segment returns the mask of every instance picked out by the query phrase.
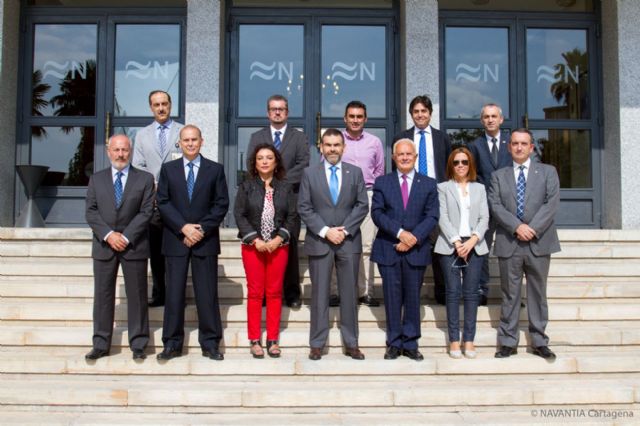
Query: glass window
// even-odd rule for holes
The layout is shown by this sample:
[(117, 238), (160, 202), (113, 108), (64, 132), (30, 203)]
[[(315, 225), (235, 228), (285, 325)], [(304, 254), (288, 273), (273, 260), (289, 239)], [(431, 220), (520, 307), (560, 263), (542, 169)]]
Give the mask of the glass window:
[(290, 117), (301, 117), (303, 113), (304, 73), (304, 27), (300, 25), (240, 25), (239, 32), (239, 86), (238, 90), (239, 98), (239, 117), (266, 117), (266, 101), (272, 94), (280, 94), (288, 97), (289, 113)]
[(43, 182), (43, 186), (86, 186), (93, 171), (95, 135), (95, 129), (91, 127), (46, 127), (32, 126), (31, 131), (31, 164), (48, 166), (50, 168)]
[(550, 129), (547, 130), (532, 130), (536, 147), (537, 155), (541, 156), (543, 162), (555, 166), (558, 172), (561, 188), (569, 189), (576, 188), (592, 188), (591, 135), (589, 130)]
[(527, 68), (527, 111), (530, 119), (590, 119), (589, 55), (587, 49), (587, 31), (583, 29), (527, 29), (526, 36)]
[(365, 1), (359, 0), (279, 0), (275, 1), (253, 0), (233, 0), (233, 7), (284, 7), (288, 8), (292, 7), (301, 8), (382, 8), (392, 8), (393, 4), (392, 0), (369, 0)]
[[(149, 7), (149, 0), (29, 0), (27, 5), (34, 6), (44, 6), (83, 7)], [(153, 0), (153, 7), (187, 7), (187, 1), (185, 0)]]
[(507, 11), (524, 11), (531, 12), (535, 11), (566, 12), (594, 12), (593, 0), (537, 0), (533, 1), (529, 0), (438, 0), (439, 9), (443, 10), (479, 10), (488, 11), (492, 10)]
[(242, 127), (237, 130), (238, 151), (237, 149), (237, 179), (236, 181), (238, 185), (243, 182), (247, 173), (247, 162), (250, 155), (248, 148), (251, 135), (262, 128), (260, 127)]
[(386, 112), (386, 28), (382, 26), (326, 26), (322, 26), (321, 50), (322, 72), (321, 88), (322, 100), (322, 117), (343, 117), (346, 104), (353, 100), (361, 100), (367, 107), (367, 117), (385, 118)]
[(95, 116), (96, 68), (97, 26), (93, 24), (37, 24), (34, 28), (34, 41), (32, 87), (32, 116)]
[(484, 135), (484, 129), (447, 129), (447, 133), (449, 137), (452, 146), (462, 145), (466, 145), (478, 138)]
[(180, 59), (181, 45), (180, 24), (148, 24), (146, 25), (116, 25), (116, 41), (114, 111), (114, 116), (152, 116), (148, 102), (148, 94), (154, 90), (163, 90), (171, 94), (174, 113), (180, 105)]
[(509, 55), (508, 42), (509, 32), (508, 28), (447, 27), (445, 33), (445, 65), (446, 87), (446, 118), (479, 118), (482, 106), (487, 103), (494, 103), (501, 106), (505, 118), (510, 117), (509, 104)]

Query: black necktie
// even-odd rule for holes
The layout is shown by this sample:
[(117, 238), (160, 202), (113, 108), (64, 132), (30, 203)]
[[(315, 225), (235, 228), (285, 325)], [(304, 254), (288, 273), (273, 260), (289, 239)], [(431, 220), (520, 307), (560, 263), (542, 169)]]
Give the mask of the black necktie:
[(497, 139), (494, 137), (493, 136), (491, 140), (492, 144), (491, 153), (492, 159), (494, 166), (497, 166), (498, 162), (498, 156)]

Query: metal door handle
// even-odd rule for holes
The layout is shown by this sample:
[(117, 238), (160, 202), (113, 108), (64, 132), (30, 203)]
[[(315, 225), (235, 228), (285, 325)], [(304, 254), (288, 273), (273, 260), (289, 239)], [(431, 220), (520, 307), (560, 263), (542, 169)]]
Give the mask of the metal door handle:
[(105, 145), (107, 145), (108, 144), (110, 131), (111, 123), (110, 125), (111, 119), (111, 113), (109, 112), (106, 113), (105, 128)]

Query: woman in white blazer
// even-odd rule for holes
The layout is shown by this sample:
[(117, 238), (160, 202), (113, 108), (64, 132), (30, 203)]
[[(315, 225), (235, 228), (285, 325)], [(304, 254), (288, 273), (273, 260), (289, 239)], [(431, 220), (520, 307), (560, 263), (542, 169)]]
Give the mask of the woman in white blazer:
[(461, 358), (463, 353), (460, 340), (459, 302), (462, 296), (464, 303), (464, 324), (462, 338), (464, 345), (464, 355), (468, 358), (474, 358), (476, 354), (474, 343), (479, 295), (479, 283), (484, 257), (489, 253), (484, 237), (489, 221), (488, 204), (484, 185), (476, 182), (476, 166), (472, 155), (468, 149), (461, 147), (453, 150), (448, 159), (446, 171), (447, 181), (438, 184), (440, 209), (439, 234), (434, 251), (439, 254), (446, 285), (446, 305), (449, 343), (449, 353), (452, 358)]

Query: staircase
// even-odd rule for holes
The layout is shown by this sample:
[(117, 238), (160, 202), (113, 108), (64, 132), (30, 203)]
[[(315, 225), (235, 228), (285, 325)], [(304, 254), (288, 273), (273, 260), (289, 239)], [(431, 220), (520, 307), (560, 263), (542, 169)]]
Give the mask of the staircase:
[[(223, 229), (219, 273), (219, 290), (224, 328), (225, 362), (214, 362), (201, 356), (197, 341), (196, 314), (190, 286), (188, 290), (186, 355), (160, 365), (152, 354), (161, 351), (162, 308), (150, 308), (151, 339), (145, 363), (134, 363), (127, 345), (126, 304), (122, 279), (118, 281), (115, 331), (111, 356), (90, 364), (83, 359), (91, 344), (93, 284), (89, 229), (0, 229), (0, 424), (73, 424), (94, 423), (189, 424), (456, 424), (460, 423), (523, 424), (539, 423), (624, 424), (640, 423), (640, 231), (586, 230), (561, 230), (562, 252), (552, 258), (548, 288), (550, 319), (548, 331), (557, 360), (551, 364), (526, 352), (526, 309), (521, 314), (522, 337), (518, 355), (507, 359), (494, 359), (499, 312), (499, 289), (497, 264), (493, 261), (490, 306), (478, 308), (477, 359), (451, 360), (446, 353), (446, 308), (432, 304), (432, 285), (429, 281), (423, 290), (421, 350), (426, 359), (419, 363), (404, 358), (393, 361), (384, 360), (384, 308), (359, 307), (360, 343), (367, 360), (358, 362), (342, 355), (337, 325), (338, 309), (333, 308), (329, 352), (320, 362), (307, 360), (308, 346), (310, 283), (305, 259), (301, 259), (305, 305), (299, 310), (282, 309), (281, 359), (251, 359), (247, 349), (244, 273), (235, 229)], [(376, 295), (382, 294), (378, 277)]]

